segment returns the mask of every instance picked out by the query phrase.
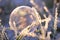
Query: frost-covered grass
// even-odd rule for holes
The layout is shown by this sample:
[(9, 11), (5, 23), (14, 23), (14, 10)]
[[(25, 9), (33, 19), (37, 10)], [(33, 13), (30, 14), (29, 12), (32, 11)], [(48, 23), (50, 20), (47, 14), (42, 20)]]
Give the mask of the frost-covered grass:
[[(9, 28), (5, 28), (2, 31), (5, 31), (6, 29), (8, 29), (8, 30), (13, 30), (15, 34), (15, 40), (33, 40), (35, 37), (37, 38), (36, 40), (52, 40), (53, 39), (53, 40), (56, 40), (54, 39), (55, 35), (58, 33), (56, 31), (57, 30), (57, 22), (58, 22), (58, 20), (57, 21), (58, 17), (57, 17), (58, 13), (57, 13), (57, 7), (53, 11), (55, 10), (54, 14), (55, 13), (55, 17), (51, 15), (52, 13), (48, 9), (46, 6), (44, 2), (41, 2), (41, 5), (44, 5), (41, 7), (39, 5), (35, 3), (35, 1), (34, 0), (30, 0), (31, 4), (34, 6), (31, 8), (29, 6), (20, 6), (16, 8), (12, 11), (12, 13), (11, 12), (10, 19), (9, 20), (10, 27)], [(43, 15), (44, 19), (42, 19), (42, 16), (40, 16), (40, 13)], [(48, 13), (48, 18), (45, 13), (46, 12)], [(51, 34), (53, 35), (53, 38), (51, 39), (51, 36), (50, 36)], [(49, 24), (53, 20), (53, 23), (52, 24)], [(25, 17), (26, 14), (26, 18), (22, 18)], [(26, 21), (27, 23), (24, 23)], [(33, 39), (30, 38), (32, 37)], [(46, 11), (44, 12), (44, 10)], [(27, 17), (28, 19), (26, 19)], [(26, 26), (25, 28), (24, 26)], [(57, 38), (58, 35), (56, 37)], [(9, 37), (8, 40), (9, 40)], [(30, 14), (32, 14), (30, 15)], [(20, 18), (21, 17), (21, 19)], [(32, 18), (30, 19), (30, 18)], [(31, 20), (31, 19), (33, 19)], [(28, 20), (26, 21), (26, 20)], [(19, 24), (17, 25), (17, 24)], [(43, 25), (43, 24), (45, 24)], [(20, 25), (18, 26), (18, 25)], [(52, 27), (50, 28), (50, 27)], [(49, 29), (51, 29), (49, 30)], [(41, 9), (42, 8), (42, 9)], [(28, 14), (28, 15), (27, 15)], [(28, 17), (29, 17), (29, 18)], [(33, 20), (33, 21), (32, 20)], [(27, 21), (28, 21), (28, 22)], [(30, 23), (29, 23), (30, 22)], [(22, 24), (21, 23), (22, 23)], [(53, 31), (53, 32), (52, 31)], [(1, 34), (0, 34), (1, 35)], [(5, 34), (6, 35), (6, 34)], [(60, 36), (59, 36), (60, 37)], [(2, 37), (1, 37), (2, 38)], [(59, 39), (58, 40), (59, 40)]]

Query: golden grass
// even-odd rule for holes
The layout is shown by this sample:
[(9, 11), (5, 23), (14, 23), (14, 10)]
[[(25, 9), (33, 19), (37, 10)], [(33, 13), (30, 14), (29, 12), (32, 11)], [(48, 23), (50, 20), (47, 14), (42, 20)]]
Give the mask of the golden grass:
[[(50, 12), (44, 3), (43, 1), (42, 4), (44, 5), (43, 9), (44, 10), (50, 15), (47, 17), (46, 16), (44, 13), (43, 15), (45, 19), (41, 19), (41, 17), (37, 11), (38, 10), (39, 10), (41, 14), (43, 12), (45, 11), (43, 11), (41, 12), (41, 10), (40, 10), (41, 8), (33, 1), (35, 0), (30, 0), (30, 1), (33, 5), (32, 9), (34, 12), (34, 14), (33, 14), (36, 19), (36, 21), (32, 22), (32, 24), (28, 26), (21, 31), (18, 36), (17, 35), (17, 28), (14, 29), (12, 26), (12, 25), (9, 21), (11, 28), (11, 29), (15, 31), (15, 34), (17, 37), (16, 39), (17, 40), (23, 40), (21, 39), (27, 35), (28, 36), (30, 36), (35, 37), (36, 35), (39, 39), (40, 40), (51, 40), (50, 38), (50, 34), (53, 32), (48, 32), (47, 31), (49, 23), (52, 19), (52, 16), (54, 18), (51, 14)], [(42, 34), (38, 35), (40, 36), (37, 35), (33, 32), (28, 32), (30, 31), (32, 27), (37, 26), (35, 25), (40, 25), (40, 29)], [(54, 31), (58, 30), (57, 29), (57, 17), (58, 13), (57, 12), (57, 8), (55, 14), (54, 27), (52, 28), (56, 29)], [(45, 25), (43, 26), (42, 27), (42, 22), (45, 22)], [(17, 23), (13, 22), (15, 27), (16, 27), (16, 24)], [(47, 32), (47, 36), (44, 35), (46, 35), (46, 31)], [(24, 13), (26, 12), (21, 12)]]

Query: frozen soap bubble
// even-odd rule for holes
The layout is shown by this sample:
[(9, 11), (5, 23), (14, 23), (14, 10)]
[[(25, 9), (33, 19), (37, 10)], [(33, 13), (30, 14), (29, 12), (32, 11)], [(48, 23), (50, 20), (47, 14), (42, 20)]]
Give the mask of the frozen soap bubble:
[(16, 8), (12, 11), (12, 12), (10, 16), (9, 22), (10, 26), (11, 29), (15, 30), (19, 30), (20, 31), (29, 25), (34, 21), (36, 20), (35, 15), (34, 17), (35, 12), (34, 12), (33, 8), (26, 6), (20, 6)]

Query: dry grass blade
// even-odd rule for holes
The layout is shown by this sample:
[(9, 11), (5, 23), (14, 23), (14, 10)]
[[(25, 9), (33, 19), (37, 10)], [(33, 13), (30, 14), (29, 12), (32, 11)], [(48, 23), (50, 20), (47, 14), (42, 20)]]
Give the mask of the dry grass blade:
[(57, 30), (57, 17), (58, 13), (57, 12), (57, 7), (55, 10), (55, 16), (54, 25), (54, 29)]

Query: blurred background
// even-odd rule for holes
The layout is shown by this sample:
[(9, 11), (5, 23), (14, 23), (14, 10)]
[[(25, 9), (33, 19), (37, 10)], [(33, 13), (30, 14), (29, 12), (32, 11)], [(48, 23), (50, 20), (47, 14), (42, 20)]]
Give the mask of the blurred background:
[[(33, 7), (33, 4), (29, 2), (31, 1), (29, 0), (0, 0), (0, 26), (3, 25), (3, 27), (9, 27), (9, 18), (11, 13), (16, 7), (21, 6), (26, 6)], [(52, 16), (54, 16), (53, 10), (54, 6), (54, 0), (35, 0), (34, 2), (39, 6), (43, 6), (41, 3), (41, 1), (44, 1), (47, 7), (51, 13)], [(7, 35), (9, 36), (9, 40), (15, 40), (14, 36), (14, 32), (11, 30), (6, 30)], [(60, 18), (60, 6), (58, 6), (58, 14), (59, 12), (58, 17)], [(59, 32), (60, 28), (60, 21), (57, 26), (59, 27), (58, 30)], [(58, 1), (57, 1), (58, 3), (60, 2)], [(38, 39), (33, 39), (36, 40)], [(43, 16), (42, 18), (44, 18)], [(46, 13), (46, 15), (47, 15), (47, 14)], [(42, 16), (42, 15), (41, 14), (41, 16)], [(12, 38), (11, 39), (11, 37), (12, 37)], [(59, 20), (60, 20), (60, 19), (59, 19)]]

